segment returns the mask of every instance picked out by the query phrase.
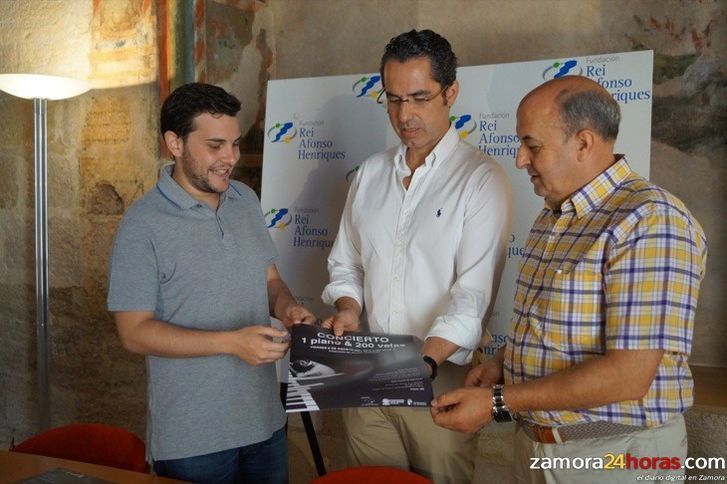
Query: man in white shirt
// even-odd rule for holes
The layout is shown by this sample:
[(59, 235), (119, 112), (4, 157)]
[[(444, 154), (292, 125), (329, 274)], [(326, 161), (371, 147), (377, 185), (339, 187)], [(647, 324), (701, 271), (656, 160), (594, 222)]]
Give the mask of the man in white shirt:
[[(472, 352), (480, 343), (484, 324), (494, 301), (504, 261), (511, 220), (511, 186), (501, 166), (461, 139), (450, 121), (450, 109), (458, 94), (455, 56), (448, 41), (430, 30), (410, 31), (391, 39), (380, 62), (387, 111), (393, 128), (402, 143), (363, 162), (351, 186), (341, 220), (339, 232), (328, 261), (330, 280), (323, 293), (323, 301), (336, 307), (336, 313), (322, 323), (337, 334), (358, 329), (361, 312), (365, 306), (370, 331), (416, 335), (423, 340), (422, 355), (431, 370), (436, 395), (463, 383)], [(344, 409), (347, 438), (347, 452), (351, 465), (382, 465), (409, 468), (439, 482), (471, 482), (476, 438), (436, 427), (426, 409), (398, 408)]]

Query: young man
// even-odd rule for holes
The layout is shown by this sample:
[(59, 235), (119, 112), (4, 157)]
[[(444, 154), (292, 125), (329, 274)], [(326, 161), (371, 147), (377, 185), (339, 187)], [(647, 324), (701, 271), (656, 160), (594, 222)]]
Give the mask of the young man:
[[(686, 433), (682, 414), (691, 406), (693, 383), (688, 364), (699, 286), (706, 270), (706, 241), (701, 227), (680, 200), (631, 171), (624, 155), (613, 154), (620, 121), (619, 105), (603, 87), (588, 78), (570, 75), (541, 85), (523, 98), (517, 113), (517, 133), (522, 142), (515, 161), (518, 168), (527, 170), (536, 194), (544, 197), (546, 205), (531, 229), (518, 278), (512, 324), (505, 348), (468, 375), (467, 387), (437, 397), (433, 408), (434, 420), (445, 428), (474, 432), (494, 419), (501, 422), (520, 416), (515, 442), (515, 467), (517, 482), (632, 482), (643, 474), (684, 476), (680, 465), (687, 456)], [(593, 466), (574, 469), (551, 467), (531, 470), (534, 458), (563, 459), (607, 459), (609, 454), (625, 467), (608, 472)], [(627, 458), (659, 457), (654, 467), (644, 470)]]
[(194, 83), (177, 88), (164, 102), (161, 112), (161, 134), (176, 163), (163, 169), (156, 187), (131, 206), (118, 228), (111, 259), (108, 309), (113, 312), (121, 342), (127, 350), (146, 355), (148, 376), (148, 443), (156, 474), (194, 482), (244, 482), (287, 483), (287, 450), (284, 432), (285, 415), (281, 405), (274, 363), (287, 351), (286, 332), (270, 327), (271, 314), (288, 326), (299, 323), (312, 323), (316, 318), (294, 300), (274, 265), (276, 252), (264, 223), (261, 209), (253, 190), (229, 178), (239, 158), (240, 130), (235, 116), (241, 108), (238, 99), (218, 87)]
[[(358, 328), (361, 309), (365, 307), (370, 331), (418, 335), (424, 342), (421, 354), (431, 369), (435, 394), (462, 385), (471, 353), (480, 344), (485, 314), (494, 302), (504, 261), (511, 216), (511, 189), (503, 169), (493, 160), (460, 139), (450, 120), (450, 110), (460, 90), (456, 77), (456, 58), (447, 40), (430, 30), (406, 32), (390, 40), (380, 63), (389, 119), (402, 144), (367, 159), (360, 167), (350, 189), (334, 247), (329, 258), (330, 283), (323, 292), (323, 301), (335, 306), (337, 312), (323, 323), (337, 333)], [(435, 427), (427, 409), (393, 408), (345, 409), (348, 457), (353, 465), (386, 465), (412, 469), (439, 482), (471, 482), (476, 441), (473, 437)]]

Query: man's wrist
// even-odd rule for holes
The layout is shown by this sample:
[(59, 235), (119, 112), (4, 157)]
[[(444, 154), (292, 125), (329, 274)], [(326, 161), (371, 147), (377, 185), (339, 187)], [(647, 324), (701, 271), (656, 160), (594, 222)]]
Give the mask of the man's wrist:
[(504, 389), (504, 385), (500, 384), (497, 384), (492, 387), (492, 419), (499, 423), (508, 422), (512, 421), (513, 417), (510, 409), (505, 402)]

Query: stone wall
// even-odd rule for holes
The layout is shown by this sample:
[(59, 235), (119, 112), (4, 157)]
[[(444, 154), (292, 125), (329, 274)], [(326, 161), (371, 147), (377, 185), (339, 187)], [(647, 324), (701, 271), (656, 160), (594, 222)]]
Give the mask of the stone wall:
[[(52, 426), (81, 421), (98, 421), (121, 425), (143, 436), (145, 415), (145, 380), (143, 358), (123, 351), (105, 305), (108, 252), (118, 220), (133, 201), (154, 185), (159, 162), (157, 129), (158, 103), (156, 24), (156, 5), (148, 0), (122, 0), (107, 2), (72, 0), (64, 2), (11, 0), (0, 3), (0, 72), (29, 72), (85, 78), (92, 82), (95, 89), (77, 98), (48, 102), (48, 189), (50, 309), (49, 348)], [(3, 180), (0, 185), (0, 339), (4, 345), (0, 357), (0, 448), (8, 445), (11, 439), (20, 440), (37, 431), (37, 387), (35, 371), (35, 334), (33, 172), (33, 103), (0, 93), (0, 105), (4, 114), (0, 138), (4, 147), (0, 155)]]

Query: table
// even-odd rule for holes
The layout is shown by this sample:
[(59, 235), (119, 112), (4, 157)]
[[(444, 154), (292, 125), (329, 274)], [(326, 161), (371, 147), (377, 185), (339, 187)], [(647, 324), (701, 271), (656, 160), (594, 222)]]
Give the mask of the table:
[(8, 451), (0, 451), (0, 483), (12, 483), (38, 475), (57, 468), (65, 469), (78, 472), (89, 476), (120, 483), (135, 483), (144, 484), (148, 483), (161, 484), (179, 483), (180, 481), (137, 472), (75, 461)]

